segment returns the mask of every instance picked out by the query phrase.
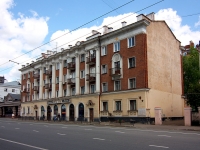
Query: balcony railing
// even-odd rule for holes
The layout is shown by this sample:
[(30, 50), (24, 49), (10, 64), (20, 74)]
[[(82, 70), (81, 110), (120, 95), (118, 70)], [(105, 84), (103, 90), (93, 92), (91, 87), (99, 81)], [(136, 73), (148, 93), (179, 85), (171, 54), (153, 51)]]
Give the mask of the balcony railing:
[(111, 68), (110, 71), (110, 76), (114, 77), (117, 76), (121, 76), (121, 68)]
[(39, 92), (39, 86), (34, 86), (34, 91)]
[(40, 77), (39, 73), (34, 73), (36, 74), (33, 74), (34, 79), (39, 79)]
[(71, 62), (67, 64), (67, 68), (71, 70), (75, 70), (75, 62)]
[(75, 85), (75, 78), (69, 78), (71, 79), (67, 79), (67, 84), (71, 85)]
[(30, 92), (30, 88), (24, 88), (23, 92), (25, 93), (29, 93)]
[(96, 63), (96, 56), (92, 55), (90, 57), (86, 57), (86, 63), (90, 65), (92, 65)]
[(45, 89), (47, 89), (51, 90), (52, 88), (52, 84), (50, 83), (46, 83), (45, 85)]
[(96, 74), (94, 73), (89, 73), (91, 74), (86, 74), (86, 81), (91, 81), (89, 82), (96, 81)]
[(52, 76), (52, 70), (50, 69), (51, 70), (46, 70), (45, 74), (49, 76)]

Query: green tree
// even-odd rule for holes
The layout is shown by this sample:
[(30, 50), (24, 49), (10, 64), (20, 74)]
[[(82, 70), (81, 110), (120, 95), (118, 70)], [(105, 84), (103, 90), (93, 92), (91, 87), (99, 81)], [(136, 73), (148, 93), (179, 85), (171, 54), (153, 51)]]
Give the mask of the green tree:
[(194, 109), (196, 110), (198, 109), (196, 108), (200, 106), (200, 76), (199, 59), (199, 54), (197, 50), (198, 49), (192, 48), (191, 47), (189, 55), (183, 56), (183, 69), (184, 87), (184, 92), (187, 99), (187, 103)]

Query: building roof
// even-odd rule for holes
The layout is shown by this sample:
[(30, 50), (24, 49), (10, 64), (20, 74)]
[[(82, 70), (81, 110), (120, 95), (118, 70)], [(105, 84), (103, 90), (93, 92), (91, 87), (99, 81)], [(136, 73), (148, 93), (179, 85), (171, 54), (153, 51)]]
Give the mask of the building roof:
[(16, 94), (8, 93), (14, 100), (21, 100), (21, 95), (20, 94)]
[(21, 84), (17, 81), (11, 81), (13, 82), (9, 82), (0, 84), (0, 87), (21, 87)]

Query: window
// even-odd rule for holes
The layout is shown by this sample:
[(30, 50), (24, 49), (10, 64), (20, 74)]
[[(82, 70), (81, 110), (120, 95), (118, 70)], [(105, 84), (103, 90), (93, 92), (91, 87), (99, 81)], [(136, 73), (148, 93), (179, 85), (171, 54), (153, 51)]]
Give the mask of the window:
[(50, 92), (49, 90), (49, 98), (51, 98), (52, 94), (51, 90)]
[(116, 81), (114, 82), (115, 86), (114, 84), (115, 89), (114, 90), (116, 91), (121, 89), (120, 82), (121, 81)]
[(26, 74), (24, 74), (23, 77), (23, 79), (26, 79)]
[(120, 51), (120, 42), (115, 42), (114, 45), (114, 52), (116, 52)]
[(7, 88), (4, 88), (4, 92), (7, 92)]
[(133, 47), (135, 44), (135, 37), (130, 37), (132, 38), (128, 38), (128, 48)]
[(72, 63), (75, 63), (75, 57), (72, 58)]
[(76, 95), (75, 94), (75, 87), (74, 87), (70, 90), (72, 90), (72, 96)]
[(80, 76), (82, 79), (85, 78), (85, 71), (84, 70), (80, 72), (80, 75), (82, 76)]
[(60, 63), (56, 63), (56, 70), (60, 69)]
[(44, 69), (44, 73), (46, 73), (46, 67), (42, 68)]
[(107, 47), (105, 46), (104, 45), (101, 49), (101, 56), (103, 56), (107, 55)]
[(33, 93), (32, 98), (34, 101), (34, 95)]
[(103, 111), (108, 111), (108, 102), (103, 102)]
[(91, 84), (90, 87), (90, 93), (95, 93), (96, 88), (95, 90), (95, 84)]
[(46, 80), (44, 80), (44, 86), (46, 84)]
[(85, 60), (85, 54), (81, 54), (81, 60), (79, 61), (84, 62)]
[(34, 87), (34, 83), (32, 83), (32, 90)]
[(56, 97), (58, 97), (59, 91), (56, 91)]
[(81, 89), (81, 94), (84, 94), (85, 92), (85, 86), (82, 86)]
[(107, 65), (102, 65), (102, 74), (106, 74), (107, 72)]
[(27, 110), (27, 114), (31, 113), (30, 112), (30, 108), (28, 106)]
[(64, 60), (64, 67), (67, 67), (67, 60)]
[(23, 114), (25, 114), (25, 107), (23, 107)]
[(130, 100), (130, 110), (133, 110), (131, 111), (136, 110), (136, 100)]
[(130, 58), (128, 60), (128, 64), (129, 66), (127, 67), (132, 68), (136, 67), (135, 66), (135, 57)]
[(121, 101), (115, 101), (116, 111), (121, 111)]
[(68, 95), (67, 94), (67, 90), (64, 90), (64, 96)]
[(65, 83), (67, 80), (67, 75), (63, 75), (63, 79)]
[(108, 88), (107, 83), (102, 83), (102, 92), (107, 92), (108, 90)]
[(136, 88), (136, 78), (131, 78), (133, 79), (129, 79), (129, 89)]
[(15, 92), (15, 89), (12, 89), (12, 92)]
[(56, 82), (58, 85), (59, 81), (59, 77), (56, 77)]

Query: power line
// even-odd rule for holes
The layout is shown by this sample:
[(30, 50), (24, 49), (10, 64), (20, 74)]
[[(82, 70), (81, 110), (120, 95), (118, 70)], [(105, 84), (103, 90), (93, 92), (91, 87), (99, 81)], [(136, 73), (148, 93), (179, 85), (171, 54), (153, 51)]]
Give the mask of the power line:
[[(27, 52), (12, 59), (10, 60), (14, 60), (20, 57), (33, 51), (41, 47), (54, 41), (57, 39), (58, 39), (66, 35), (67, 34), (71, 33), (71, 32), (76, 30), (94, 21), (114, 11), (115, 11), (120, 8), (125, 6), (126, 5), (127, 5), (134, 1), (135, 0), (132, 0), (128, 2), (110, 11), (92, 20), (74, 29), (58, 37), (54, 39), (39, 46)], [(0, 64), (0, 66), (1, 66), (9, 62), (9, 61), (2, 64)]]
[[(123, 19), (131, 16), (132, 15), (144, 10), (153, 6), (157, 4), (162, 2), (163, 1), (165, 0), (160, 0), (162, 1), (159, 1), (142, 9), (135, 12), (134, 13), (120, 19), (109, 24), (107, 25), (110, 25), (119, 21)], [(92, 33), (88, 33), (84, 35), (69, 42), (63, 44), (57, 47), (58, 48), (70, 43), (83, 37)], [(10, 68), (7, 68), (3, 70), (0, 71), (1, 72), (2, 72), (11, 68), (13, 67), (8, 67)], [(28, 61), (27, 59), (27, 61), (25, 61), (18, 64), (21, 64)], [(103, 29), (102, 28), (102, 27), (98, 29), (97, 30)], [(30, 59), (29, 60), (33, 60), (31, 59), (36, 58), (34, 57)], [(52, 50), (56, 49), (57, 48), (53, 48)], [(37, 56), (36, 57), (41, 56), (39, 55)]]
[[(103, 2), (109, 7), (112, 9), (114, 8), (108, 4), (108, 3), (103, 0), (100, 0)], [(115, 12), (118, 14), (120, 13), (116, 10)]]

